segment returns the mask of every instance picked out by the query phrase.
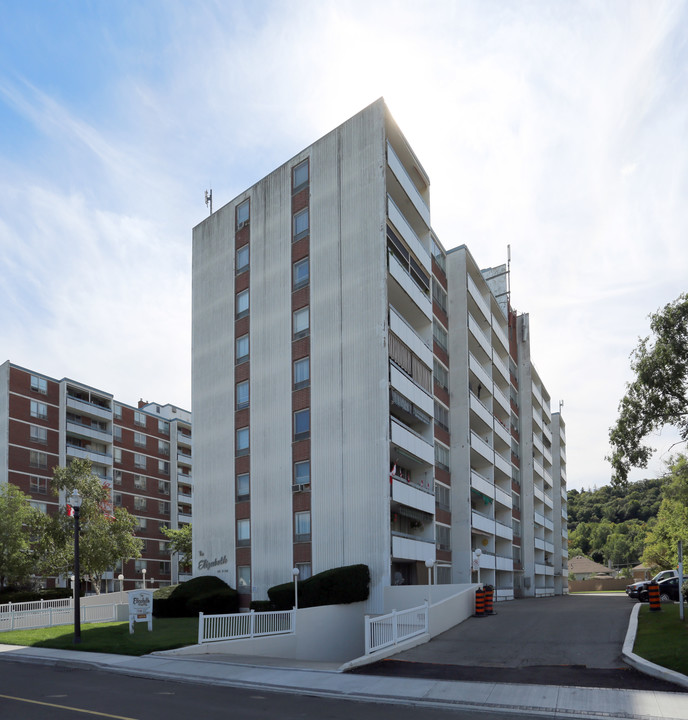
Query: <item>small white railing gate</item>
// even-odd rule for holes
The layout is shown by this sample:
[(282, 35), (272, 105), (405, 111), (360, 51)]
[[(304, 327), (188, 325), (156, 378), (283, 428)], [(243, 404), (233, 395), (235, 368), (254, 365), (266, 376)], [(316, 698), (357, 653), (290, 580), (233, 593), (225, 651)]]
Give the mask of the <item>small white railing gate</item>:
[(424, 605), (401, 611), (393, 610), (391, 613), (373, 618), (366, 616), (365, 621), (365, 653), (369, 654), (377, 650), (396, 645), (400, 642), (428, 632), (429, 626), (429, 604), (427, 600)]
[[(74, 608), (69, 606), (49, 607), (42, 609), (14, 610), (14, 607), (9, 611), (0, 612), (0, 632), (18, 629), (30, 629), (70, 624), (74, 619)], [(114, 621), (117, 619), (116, 604), (81, 606), (80, 611), (81, 621), (85, 623)]]
[(295, 628), (295, 610), (285, 611), (255, 612), (215, 615), (209, 615), (199, 614), (198, 644), (217, 641), (258, 637), (271, 635), (292, 634)]

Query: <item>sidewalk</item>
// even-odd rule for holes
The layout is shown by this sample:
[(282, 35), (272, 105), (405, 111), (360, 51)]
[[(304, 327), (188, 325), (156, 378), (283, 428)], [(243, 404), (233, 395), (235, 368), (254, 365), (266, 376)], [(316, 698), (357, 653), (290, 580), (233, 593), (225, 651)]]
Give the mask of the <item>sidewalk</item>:
[(513, 711), (527, 712), (531, 716), (556, 714), (569, 718), (597, 718), (601, 717), (674, 720), (688, 720), (688, 695), (677, 693), (589, 688), (444, 681), (343, 674), (332, 668), (315, 663), (301, 663), (302, 667), (284, 667), (285, 660), (260, 659), (260, 666), (254, 658), (202, 655), (176, 657), (156, 654), (140, 657), (0, 645), (0, 660), (77, 667), (98, 668), (109, 672), (171, 681), (239, 687), (259, 687), (264, 690), (296, 694), (305, 693), (329, 697), (434, 707)]

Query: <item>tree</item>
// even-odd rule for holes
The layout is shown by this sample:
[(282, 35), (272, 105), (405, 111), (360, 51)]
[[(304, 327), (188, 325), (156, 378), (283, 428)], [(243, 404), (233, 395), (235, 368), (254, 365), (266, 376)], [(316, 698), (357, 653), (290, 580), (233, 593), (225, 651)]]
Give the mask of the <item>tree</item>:
[(664, 495), (656, 521), (647, 534), (645, 540), (645, 549), (642, 560), (647, 567), (669, 568), (676, 567), (678, 560), (677, 544), (680, 539), (688, 548), (688, 460), (684, 455), (680, 455), (670, 466), (670, 481), (664, 490)]
[[(103, 574), (118, 563), (121, 558), (140, 558), (142, 541), (134, 536), (136, 520), (125, 508), (113, 508), (110, 497), (110, 485), (102, 483), (99, 477), (92, 473), (90, 460), (74, 459), (68, 467), (56, 467), (51, 484), (51, 491), (58, 497), (62, 491), (68, 498), (76, 488), (83, 497), (80, 513), (80, 568), (82, 573), (89, 576), (96, 592), (100, 592), (100, 586)], [(40, 554), (40, 564), (44, 574), (69, 574), (73, 568), (74, 520), (67, 515), (64, 507), (56, 515), (44, 516), (38, 549)]]
[(29, 497), (16, 486), (10, 483), (0, 483), (0, 589), (11, 583), (20, 581), (25, 579), (32, 573), (33, 565), (31, 542), (31, 528), (39, 512), (30, 506)]
[(192, 560), (192, 524), (187, 524), (176, 530), (165, 527), (161, 528), (163, 533), (170, 541), (170, 550), (179, 554), (179, 561), (180, 565), (189, 565)]
[(626, 386), (627, 390), (619, 406), (619, 416), (609, 435), (612, 454), (606, 458), (611, 462), (613, 472), (612, 484), (626, 485), (631, 467), (645, 468), (654, 449), (641, 443), (652, 432), (669, 425), (676, 427), (683, 442), (688, 441), (688, 294), (683, 293), (674, 301), (650, 316), (653, 336), (641, 340), (631, 356), (631, 368), (635, 374), (635, 380)]

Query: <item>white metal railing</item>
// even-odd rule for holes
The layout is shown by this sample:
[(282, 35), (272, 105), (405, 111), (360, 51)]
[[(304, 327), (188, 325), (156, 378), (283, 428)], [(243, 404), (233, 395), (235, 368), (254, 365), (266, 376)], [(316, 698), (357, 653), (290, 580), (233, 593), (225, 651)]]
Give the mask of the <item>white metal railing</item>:
[[(0, 632), (18, 629), (26, 629), (71, 624), (74, 619), (74, 610), (72, 606), (62, 606), (60, 607), (47, 607), (43, 609), (19, 610), (13, 609), (0, 613)], [(116, 604), (103, 605), (81, 606), (80, 613), (82, 623), (113, 621), (117, 619)]]
[(427, 600), (423, 605), (406, 610), (400, 611), (393, 610), (391, 613), (373, 618), (365, 616), (365, 655), (389, 647), (416, 636), (428, 633), (429, 627), (429, 604)]
[(15, 603), (9, 602), (4, 604), (0, 604), (0, 614), (5, 612), (18, 611), (43, 610), (50, 608), (72, 607), (72, 598), (68, 597), (59, 599), (47, 600), (30, 601)]
[(258, 612), (212, 615), (199, 614), (198, 644), (218, 641), (258, 637), (271, 635), (290, 634), (295, 633), (295, 610), (279, 611)]

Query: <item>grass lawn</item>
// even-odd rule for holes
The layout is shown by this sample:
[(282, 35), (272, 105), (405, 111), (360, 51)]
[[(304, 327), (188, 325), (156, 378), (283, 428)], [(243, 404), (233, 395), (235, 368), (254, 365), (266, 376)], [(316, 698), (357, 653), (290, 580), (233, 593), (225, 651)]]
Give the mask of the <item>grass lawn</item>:
[(684, 604), (684, 622), (679, 621), (679, 604), (662, 603), (660, 612), (650, 612), (649, 605), (644, 603), (641, 607), (638, 618), (638, 630), (634, 646), (634, 653), (654, 663), (688, 676), (688, 609)]
[(146, 623), (134, 623), (135, 632), (130, 635), (128, 622), (94, 623), (81, 625), (81, 643), (77, 645), (73, 644), (73, 625), (68, 625), (28, 630), (19, 630), (0, 633), (0, 644), (19, 645), (67, 650), (75, 650), (140, 656), (158, 650), (167, 650), (197, 643), (198, 633), (198, 618), (153, 618), (153, 631), (149, 633)]

